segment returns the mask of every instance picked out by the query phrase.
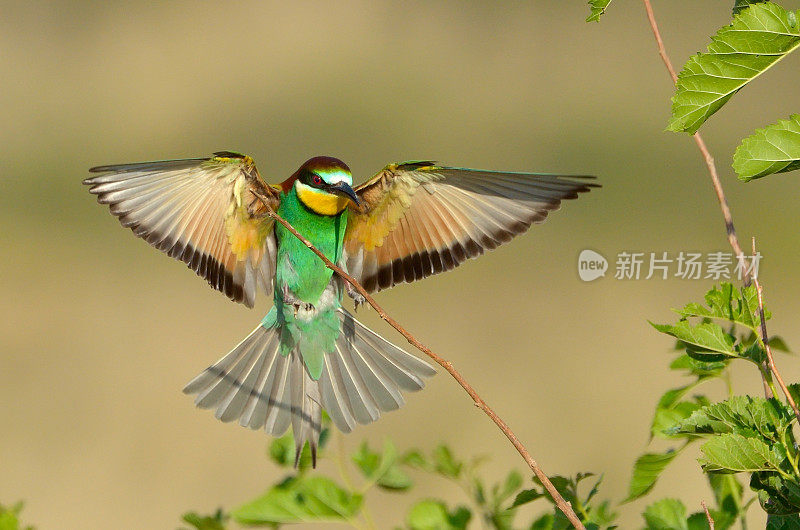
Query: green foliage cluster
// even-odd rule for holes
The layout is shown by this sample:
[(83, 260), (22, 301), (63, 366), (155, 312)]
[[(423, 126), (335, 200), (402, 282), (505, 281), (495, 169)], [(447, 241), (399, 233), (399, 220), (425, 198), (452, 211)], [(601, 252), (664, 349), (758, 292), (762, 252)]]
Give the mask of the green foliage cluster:
[[(667, 391), (658, 402), (651, 427), (651, 437), (680, 443), (664, 452), (643, 454), (635, 463), (627, 500), (636, 500), (651, 491), (661, 473), (686, 447), (697, 442), (702, 444), (700, 464), (707, 474), (718, 505), (712, 512), (717, 529), (729, 528), (744, 515), (751, 502), (757, 499), (770, 518), (770, 528), (788, 527), (800, 528), (800, 455), (792, 428), (797, 419), (789, 405), (775, 398), (734, 395), (729, 376), (729, 365), (737, 359), (749, 362), (759, 370), (775, 396), (779, 395), (772, 382), (771, 373), (765, 369), (765, 345), (758, 333), (761, 323), (756, 288), (751, 286), (738, 289), (730, 283), (722, 283), (706, 293), (705, 304), (691, 303), (676, 311), (680, 318), (675, 324), (652, 324), (655, 329), (676, 339), (678, 355), (670, 364), (671, 369), (681, 371), (692, 379), (688, 384)], [(688, 395), (697, 387), (714, 379), (725, 383), (729, 399), (714, 404), (704, 395)], [(696, 513), (686, 519), (686, 528), (706, 528), (705, 513)], [(735, 474), (749, 474), (749, 487), (756, 495), (749, 500), (744, 500), (744, 489)], [(784, 342), (777, 336), (768, 340), (774, 350), (787, 350)], [(674, 501), (661, 501), (659, 512), (669, 505), (674, 516), (680, 512)], [(764, 310), (764, 320), (771, 318), (769, 312)]]
[[(413, 475), (426, 480), (440, 480), (456, 485), (465, 495), (465, 503), (452, 507), (441, 499), (429, 498), (418, 500), (410, 506), (403, 525), (394, 527), (412, 530), (463, 530), (471, 523), (499, 530), (522, 528), (546, 530), (562, 530), (572, 527), (536, 479), (525, 490), (523, 475), (513, 470), (499, 483), (487, 485), (478, 471), (486, 459), (481, 457), (464, 460), (457, 458), (447, 445), (438, 445), (429, 455), (415, 449), (400, 454), (392, 443), (387, 440), (380, 451), (372, 449), (365, 441), (351, 454), (347, 466), (342, 451), (332, 457), (337, 460), (340, 477), (333, 478), (311, 470), (311, 461), (307, 446), (302, 455), (298, 468), (294, 469), (294, 443), (292, 435), (288, 434), (272, 442), (269, 449), (269, 458), (288, 473), (262, 494), (228, 513), (218, 509), (213, 515), (206, 516), (193, 512), (185, 513), (182, 520), (195, 530), (225, 530), (230, 520), (248, 527), (278, 527), (285, 524), (304, 522), (334, 522), (347, 523), (354, 527), (390, 527), (390, 523), (373, 517), (366, 502), (369, 493), (375, 489), (397, 494), (410, 492), (414, 485)], [(596, 497), (602, 479), (598, 477), (584, 494), (582, 482), (594, 475), (586, 473), (573, 477), (554, 476), (550, 478), (559, 491), (574, 507), (587, 528), (595, 530), (616, 528), (613, 523), (616, 516), (608, 501), (598, 502)], [(519, 508), (538, 500), (549, 503), (549, 509), (521, 527), (517, 522)], [(329, 420), (325, 419), (326, 428), (321, 439), (319, 457), (321, 461), (330, 455), (327, 445)], [(348, 471), (357, 471), (360, 483), (355, 485)]]
[[(670, 363), (670, 369), (680, 371), (692, 378), (691, 382), (666, 392), (659, 400), (650, 429), (651, 438), (662, 438), (679, 444), (665, 451), (642, 454), (635, 463), (627, 501), (632, 501), (649, 493), (666, 467), (690, 444), (701, 442), (701, 466), (708, 475), (718, 506), (712, 512), (718, 528), (729, 528), (739, 518), (744, 528), (744, 512), (756, 498), (768, 515), (768, 528), (800, 528), (800, 456), (792, 426), (798, 421), (790, 407), (779, 399), (733, 395), (728, 368), (737, 358), (755, 365), (773, 396), (778, 396), (766, 360), (765, 344), (759, 335), (761, 320), (755, 287), (737, 288), (727, 282), (707, 292), (704, 304), (690, 303), (677, 312), (681, 318), (674, 324), (651, 324), (657, 330), (676, 339), (680, 354)], [(790, 11), (769, 0), (734, 0), (732, 23), (717, 30), (706, 52), (691, 56), (678, 75), (668, 130), (693, 134), (740, 90), (800, 47), (800, 11)], [(744, 182), (800, 168), (800, 114), (759, 129), (740, 143), (733, 156), (733, 169)], [(703, 512), (688, 516), (679, 501), (666, 499), (648, 507), (644, 517), (651, 528), (708, 528)], [(699, 386), (711, 380), (724, 380), (730, 399), (712, 404), (705, 395), (689, 395)], [(749, 485), (756, 497), (744, 502), (742, 485), (737, 481), (736, 474), (749, 474)], [(591, 20), (598, 20), (608, 4), (590, 1)], [(784, 342), (775, 336), (767, 340), (773, 350), (786, 350)], [(790, 393), (796, 394), (797, 386), (791, 385)]]

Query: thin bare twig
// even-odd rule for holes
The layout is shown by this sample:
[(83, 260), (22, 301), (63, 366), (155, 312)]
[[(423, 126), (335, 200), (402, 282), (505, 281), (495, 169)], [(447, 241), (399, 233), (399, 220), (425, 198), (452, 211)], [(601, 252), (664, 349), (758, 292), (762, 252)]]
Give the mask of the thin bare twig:
[(267, 214), (281, 224), (303, 243), (323, 261), (328, 268), (332, 270), (357, 290), (377, 313), (385, 321), (401, 334), (409, 343), (429, 357), (447, 371), (471, 397), (475, 405), (483, 411), (499, 428), (523, 458), (551, 496), (559, 509), (563, 512), (574, 528), (581, 530), (585, 530), (584, 526), (573, 510), (570, 503), (563, 498), (521, 442), (509, 427), (485, 402), (474, 389), (453, 366), (451, 362), (444, 359), (423, 344), (384, 311), (358, 281), (332, 262), (308, 240), (304, 237), (288, 222), (269, 208), (265, 198), (259, 196), (267, 207)]
[[(800, 410), (795, 402), (775, 364), (774, 359), (769, 342), (769, 336), (767, 331), (764, 307), (763, 298), (763, 289), (755, 274), (753, 279), (757, 294), (759, 311), (760, 326), (762, 343), (764, 344), (768, 366), (786, 398), (787, 402), (793, 410), (800, 425)], [(755, 239), (753, 236), (752, 243), (753, 254), (755, 255), (756, 251)]]
[[(701, 153), (706, 164), (717, 199), (724, 219), (728, 241), (734, 252), (744, 275), (743, 280), (744, 286), (749, 286), (752, 280), (751, 271), (746, 265), (745, 257), (738, 239), (729, 205), (720, 180), (718, 174), (714, 159), (707, 147), (700, 133), (696, 132), (692, 137)], [(649, 22), (656, 41), (658, 52), (667, 69), (674, 84), (678, 83), (678, 77), (665, 48), (654, 14), (650, 0), (643, 0)], [(767, 398), (773, 397), (771, 388), (769, 386), (766, 375), (770, 370), (765, 361), (761, 367), (764, 392)]]
[[(738, 240), (728, 202), (721, 184), (713, 157), (707, 147), (700, 133), (696, 132), (693, 137), (703, 157), (709, 172), (712, 182), (724, 219), (729, 242), (739, 260), (745, 275), (744, 281), (747, 286), (750, 282), (750, 272), (745, 265), (743, 252)], [(659, 54), (667, 69), (674, 84), (678, 83), (678, 77), (667, 53), (656, 22), (650, 0), (643, 0), (647, 14), (657, 45)]]
[(715, 530), (715, 524), (706, 504), (705, 501), (701, 501), (701, 505), (705, 513), (710, 530)]

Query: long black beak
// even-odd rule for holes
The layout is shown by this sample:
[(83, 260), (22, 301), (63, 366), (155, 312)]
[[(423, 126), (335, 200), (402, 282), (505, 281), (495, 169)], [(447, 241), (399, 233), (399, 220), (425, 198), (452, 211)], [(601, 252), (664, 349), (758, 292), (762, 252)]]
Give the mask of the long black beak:
[(352, 202), (360, 207), (361, 203), (356, 193), (351, 186), (344, 182), (340, 182), (336, 184), (329, 186), (328, 189), (330, 191), (349, 198)]

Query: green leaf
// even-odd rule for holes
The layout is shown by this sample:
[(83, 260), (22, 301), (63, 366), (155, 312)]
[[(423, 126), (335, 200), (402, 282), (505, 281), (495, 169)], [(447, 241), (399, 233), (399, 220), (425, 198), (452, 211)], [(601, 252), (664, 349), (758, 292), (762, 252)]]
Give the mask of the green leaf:
[(360, 509), (363, 501), (362, 495), (346, 491), (331, 480), (322, 476), (302, 476), (292, 477), (273, 487), (260, 497), (236, 509), (232, 514), (236, 521), (243, 524), (270, 524), (293, 523), (307, 521), (339, 521), (351, 519)]
[(707, 378), (720, 376), (729, 363), (729, 359), (725, 359), (721, 361), (713, 362), (705, 362), (689, 357), (687, 353), (676, 358), (668, 367), (672, 370), (683, 370), (687, 371), (688, 375), (693, 375), (699, 378)]
[(456, 461), (450, 449), (445, 445), (440, 445), (433, 450), (433, 462), (435, 471), (448, 478), (457, 478), (460, 476), (463, 466), (462, 462)]
[[(585, 497), (579, 496), (580, 483), (586, 479), (595, 476), (594, 473), (579, 473), (572, 477), (567, 477), (556, 475), (550, 476), (549, 480), (566, 501), (572, 505), (588, 530), (611, 529), (616, 527), (610, 524), (616, 519), (617, 514), (611, 510), (610, 504), (606, 501), (596, 504), (590, 504), (595, 496), (602, 481), (602, 476), (599, 477)], [(531, 528), (546, 528), (552, 530), (568, 530), (572, 526), (560, 510), (555, 507), (555, 501), (549, 496), (534, 489), (521, 492), (509, 510), (539, 498), (544, 498), (554, 506), (554, 510), (550, 517), (540, 517)], [(541, 482), (537, 477), (533, 477), (533, 481), (541, 487)]]
[(271, 460), (280, 466), (285, 467), (293, 467), (295, 456), (295, 444), (291, 432), (289, 432), (282, 437), (273, 439), (269, 447), (269, 456)]
[(405, 490), (411, 487), (413, 483), (409, 476), (400, 469), (398, 456), (394, 446), (388, 439), (384, 445), (382, 454), (370, 450), (367, 443), (363, 442), (358, 451), (352, 456), (353, 460), (366, 478), (372, 480), (380, 487), (391, 490)]
[(654, 328), (660, 332), (673, 336), (685, 344), (689, 356), (696, 359), (709, 362), (718, 361), (727, 357), (739, 357), (736, 350), (734, 337), (724, 332), (718, 324), (711, 322), (702, 322), (694, 326), (688, 320), (680, 320), (674, 325), (662, 325), (651, 323)]
[(629, 502), (639, 498), (647, 494), (654, 486), (658, 478), (663, 471), (681, 451), (670, 450), (664, 453), (647, 453), (640, 456), (636, 461), (634, 465), (632, 476), (629, 486), (629, 492), (627, 497), (624, 502)]
[(380, 487), (387, 490), (402, 491), (407, 490), (413, 486), (413, 482), (409, 476), (396, 465), (393, 465), (383, 473), (376, 483)]
[(226, 525), (225, 524), (228, 518), (223, 512), (222, 509), (218, 509), (213, 515), (207, 516), (202, 516), (195, 512), (188, 512), (182, 516), (182, 520), (190, 525), (197, 530), (226, 530)]
[(769, 515), (767, 519), (766, 530), (800, 530), (800, 515), (796, 514), (782, 516), (778, 515)]
[(760, 472), (751, 474), (750, 488), (756, 492), (760, 504), (764, 511), (772, 515), (790, 515), (800, 513), (800, 485), (794, 477), (784, 477), (774, 472)]
[(771, 2), (752, 5), (738, 14), (731, 25), (721, 28), (713, 38), (707, 53), (701, 53), (690, 58), (678, 76), (677, 91), (673, 97), (672, 114), (668, 130), (693, 133), (740, 89), (767, 70), (800, 45), (800, 29), (797, 22), (797, 15)]
[(800, 115), (794, 114), (787, 120), (781, 120), (762, 129), (756, 130), (754, 134), (744, 139), (735, 152), (733, 160), (733, 167), (737, 174), (739, 179), (746, 182), (772, 174), (792, 171), (800, 168)]
[(738, 14), (743, 10), (750, 6), (748, 5), (759, 3), (763, 3), (768, 0), (735, 0), (734, 6), (732, 11), (734, 16)]
[(686, 433), (681, 432), (675, 428), (686, 420), (695, 412), (701, 408), (707, 401), (703, 396), (697, 396), (694, 401), (681, 401), (674, 404), (668, 408), (657, 408), (653, 420), (651, 427), (651, 436), (666, 439), (671, 439), (677, 436), (685, 437)]
[(657, 409), (664, 408), (673, 408), (686, 393), (697, 386), (697, 382), (691, 384), (669, 390), (662, 395), (657, 405)]
[(646, 508), (643, 514), (648, 530), (688, 530), (686, 509), (682, 502), (676, 499), (662, 499)]
[[(709, 530), (709, 525), (706, 516), (704, 512), (697, 512), (690, 515), (687, 519), (686, 524), (688, 530)], [(720, 525), (714, 517), (715, 524), (715, 528), (721, 530), (726, 527)], [(711, 513), (713, 519), (713, 512), (712, 514)]]
[(747, 348), (741, 354), (742, 358), (749, 360), (755, 364), (760, 365), (767, 359), (766, 355), (766, 351), (761, 346), (759, 342), (755, 341)]
[(363, 441), (358, 451), (352, 455), (352, 459), (365, 476), (367, 478), (372, 479), (379, 467), (381, 462), (381, 456), (380, 454), (369, 449), (367, 442)]
[(454, 512), (449, 513), (444, 503), (434, 500), (423, 500), (414, 505), (408, 515), (407, 520), (409, 527), (413, 530), (459, 530), (466, 529), (467, 524), (471, 517), (470, 511), (466, 508), (462, 506), (457, 508)]
[(591, 528), (600, 529), (613, 529), (617, 528), (616, 526), (611, 524), (617, 519), (618, 514), (612, 511), (611, 508), (610, 502), (605, 501), (594, 507), (589, 507), (589, 514), (584, 522), (587, 529)]
[(546, 496), (546, 494), (540, 491), (535, 488), (524, 490), (517, 494), (514, 501), (510, 507), (510, 508), (514, 508), (528, 503), (539, 499)]
[(781, 440), (782, 435), (792, 420), (793, 416), (792, 411), (783, 403), (773, 398), (768, 400), (763, 397), (737, 396), (725, 401), (708, 405), (696, 411), (692, 415), (677, 426), (672, 432), (690, 434), (710, 434), (737, 433), (750, 438), (757, 433), (765, 439), (776, 442)]
[[(696, 317), (725, 320), (738, 323), (755, 331), (760, 325), (760, 321), (757, 294), (754, 286), (745, 287), (740, 291), (730, 283), (724, 282), (714, 287), (705, 294), (704, 298), (708, 307), (692, 302), (676, 312), (685, 317)], [(768, 320), (770, 316), (769, 312), (765, 310), (765, 319)]]
[(470, 511), (467, 507), (463, 506), (458, 506), (454, 511), (449, 514), (449, 522), (453, 529), (466, 529), (469, 521), (472, 515)]
[(448, 521), (448, 515), (446, 507), (443, 503), (431, 500), (423, 500), (414, 505), (408, 515), (407, 521), (410, 527), (414, 530), (445, 528), (449, 526)]
[(401, 459), (402, 463), (415, 468), (424, 470), (428, 470), (432, 467), (424, 455), (420, 451), (416, 450), (410, 450), (403, 455)]
[(785, 458), (785, 449), (779, 445), (771, 447), (760, 439), (745, 437), (739, 434), (732, 433), (714, 436), (701, 447), (704, 457), (699, 460), (706, 472), (741, 472), (772, 471), (780, 469)]
[(585, 22), (593, 22), (591, 21), (599, 22), (600, 15), (603, 15), (611, 2), (611, 0), (589, 0), (588, 4), (589, 4), (591, 12)]

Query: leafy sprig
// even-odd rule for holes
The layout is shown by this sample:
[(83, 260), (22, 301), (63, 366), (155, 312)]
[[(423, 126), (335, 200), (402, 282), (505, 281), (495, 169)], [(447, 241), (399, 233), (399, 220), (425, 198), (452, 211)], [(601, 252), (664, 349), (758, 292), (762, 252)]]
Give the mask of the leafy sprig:
[(673, 97), (672, 114), (668, 130), (695, 133), (709, 117), (715, 113), (737, 92), (800, 46), (800, 29), (797, 13), (787, 10), (772, 2), (751, 4), (736, 15), (731, 25), (721, 28), (712, 39), (707, 52), (698, 54), (689, 59), (678, 76), (677, 91)]

